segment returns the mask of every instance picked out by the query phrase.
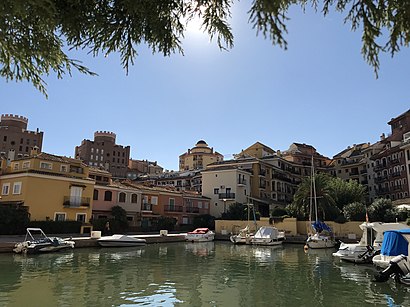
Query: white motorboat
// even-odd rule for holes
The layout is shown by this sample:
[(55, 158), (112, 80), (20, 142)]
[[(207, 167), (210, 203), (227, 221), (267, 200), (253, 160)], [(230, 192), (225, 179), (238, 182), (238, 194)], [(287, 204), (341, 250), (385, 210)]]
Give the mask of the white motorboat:
[(111, 236), (104, 236), (98, 239), (97, 240), (97, 241), (100, 246), (107, 247), (128, 247), (145, 245), (146, 244), (146, 240), (141, 238), (137, 238), (125, 235), (117, 234), (115, 234)]
[(285, 239), (285, 232), (281, 231), (279, 231), (276, 227), (270, 226), (261, 226), (255, 234), (251, 240), (250, 239), (251, 244), (258, 245), (265, 245), (269, 246), (276, 245), (281, 245)]
[(215, 233), (211, 230), (207, 228), (198, 228), (191, 232), (188, 232), (185, 238), (186, 241), (193, 242), (204, 242), (213, 241), (214, 239)]
[(410, 231), (409, 227), (404, 229), (394, 230), (385, 231), (380, 254), (374, 256), (372, 260), (375, 266), (383, 269), (388, 267), (392, 259), (397, 256), (402, 255), (407, 257), (410, 253)]
[(356, 243), (347, 243), (341, 242), (338, 252), (333, 253), (333, 256), (340, 258), (342, 260), (355, 263), (371, 263), (372, 259), (376, 253), (380, 251), (382, 244), (383, 238), (383, 234), (385, 231), (392, 230), (403, 229), (407, 227), (406, 225), (399, 223), (389, 223), (375, 222), (371, 223), (365, 222), (358, 226), (363, 230), (363, 233), (360, 242)]
[(13, 250), (16, 253), (25, 253), (30, 254), (48, 252), (53, 252), (68, 248), (74, 248), (75, 242), (68, 239), (63, 239), (59, 237), (49, 237), (43, 232), (41, 228), (26, 228), (26, 235), (24, 241), (16, 244)]
[(410, 228), (405, 229), (385, 231), (380, 255), (373, 256), (373, 263), (384, 270), (375, 275), (375, 280), (381, 282), (385, 282), (393, 275), (397, 281), (408, 284), (410, 283), (410, 260), (408, 256), (410, 255)]

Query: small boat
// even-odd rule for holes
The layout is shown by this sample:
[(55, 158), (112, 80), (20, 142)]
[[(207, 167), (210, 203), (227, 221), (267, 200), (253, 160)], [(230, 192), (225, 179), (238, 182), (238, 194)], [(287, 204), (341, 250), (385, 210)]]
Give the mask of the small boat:
[(359, 264), (364, 263), (371, 263), (374, 256), (379, 253), (382, 245), (383, 237), (383, 233), (389, 230), (402, 229), (407, 227), (406, 225), (399, 223), (389, 223), (375, 222), (371, 223), (365, 222), (358, 226), (363, 230), (363, 233), (360, 242), (356, 243), (347, 243), (341, 242), (338, 252), (333, 253), (333, 256), (337, 257), (341, 260)]
[(373, 263), (378, 267), (384, 269), (374, 276), (376, 281), (381, 282), (387, 281), (391, 276), (395, 276), (395, 280), (408, 285), (410, 284), (410, 261), (408, 257), (410, 253), (410, 229), (406, 229), (385, 231), (381, 250), (381, 254), (377, 255), (373, 257)]
[(188, 232), (185, 238), (186, 241), (195, 242), (204, 242), (213, 241), (214, 239), (215, 233), (209, 229), (207, 228), (198, 228), (191, 232)]
[(385, 231), (381, 249), (379, 254), (374, 256), (372, 261), (375, 266), (383, 269), (388, 267), (392, 259), (397, 256), (401, 255), (408, 256), (410, 248), (410, 228), (394, 230)]
[(311, 227), (315, 230), (315, 233), (307, 238), (306, 244), (308, 248), (316, 249), (321, 248), (331, 248), (335, 247), (336, 243), (333, 232), (332, 231), (328, 225), (323, 222), (319, 221), (314, 222)]
[(98, 244), (103, 247), (128, 247), (145, 245), (146, 244), (146, 240), (144, 239), (131, 237), (126, 235), (116, 234), (115, 234), (111, 236), (104, 236), (98, 239), (97, 240)]
[(250, 244), (250, 242), (253, 237), (253, 233), (251, 233), (249, 229), (249, 225), (246, 226), (246, 227), (240, 230), (239, 229), (239, 233), (235, 235), (231, 235), (230, 237), (230, 241), (235, 244)]
[(238, 231), (240, 232), (234, 235), (233, 233), (230, 237), (230, 241), (235, 244), (251, 244), (251, 240), (255, 234), (250, 231), (249, 223), (250, 221), (250, 212), (252, 208), (253, 216), (253, 220), (255, 232), (257, 230), (257, 226), (255, 209), (253, 204), (248, 203), (247, 205), (246, 203), (248, 215), (248, 223), (246, 227)]
[(69, 248), (74, 248), (75, 242), (68, 239), (63, 239), (59, 237), (49, 237), (43, 232), (41, 228), (26, 228), (26, 235), (24, 241), (16, 244), (13, 250), (16, 253), (24, 253), (31, 254), (47, 252), (53, 252), (58, 251), (62, 249)]
[[(323, 248), (331, 248), (335, 247), (336, 243), (334, 235), (330, 227), (324, 222), (318, 219), (318, 209), (315, 180), (314, 161), (312, 155), (311, 168), (311, 173), (310, 184), (311, 182), (310, 192), (311, 198), (310, 196), (309, 217), (310, 225), (314, 231), (314, 234), (309, 234), (308, 239), (307, 237), (305, 248), (310, 248), (314, 249)], [(315, 222), (312, 223), (312, 218), (315, 214)]]
[(270, 226), (261, 226), (255, 234), (251, 240), (250, 239), (251, 244), (258, 245), (264, 245), (268, 246), (277, 245), (281, 245), (285, 239), (285, 232), (281, 231), (279, 231), (276, 227)]

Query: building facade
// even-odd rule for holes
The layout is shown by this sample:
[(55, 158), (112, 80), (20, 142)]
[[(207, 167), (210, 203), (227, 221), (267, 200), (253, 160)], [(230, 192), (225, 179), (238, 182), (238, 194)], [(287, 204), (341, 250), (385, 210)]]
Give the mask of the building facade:
[(179, 156), (179, 170), (182, 171), (196, 170), (203, 169), (209, 164), (223, 160), (223, 155), (217, 152), (212, 148), (208, 147), (207, 143), (201, 139), (194, 147), (190, 149), (185, 153)]
[(39, 221), (52, 220), (57, 221), (74, 220), (88, 223), (91, 217), (92, 211), (92, 199), (94, 187), (94, 181), (89, 178), (89, 168), (81, 160), (58, 156), (45, 153), (32, 154), (30, 157), (17, 158), (8, 165), (3, 159), (0, 179), (1, 191), (1, 198), (0, 203), (6, 203), (10, 204), (17, 203), (23, 204), (27, 207), (30, 215), (30, 219)]
[(32, 149), (35, 147), (41, 152), (43, 139), (43, 133), (38, 128), (34, 131), (27, 130), (28, 120), (26, 117), (10, 114), (2, 114), (0, 120), (0, 157), (7, 159), (9, 163), (15, 159), (29, 156)]
[(139, 160), (129, 159), (129, 161), (127, 173), (127, 179), (134, 180), (138, 178), (140, 176), (157, 176), (163, 173), (163, 169), (162, 167), (158, 165), (157, 161)]
[(407, 169), (408, 167), (407, 160), (407, 142), (409, 137), (410, 127), (410, 110), (392, 119), (388, 123), (391, 128), (391, 134), (386, 137), (383, 134), (380, 141), (383, 147), (381, 151), (370, 158), (374, 161), (375, 184), (376, 196), (390, 199), (393, 201), (401, 199), (405, 199), (409, 197), (409, 178)]
[(108, 171), (116, 178), (126, 178), (129, 161), (130, 151), (130, 146), (116, 145), (116, 137), (115, 133), (106, 131), (98, 131), (94, 133), (94, 141), (84, 139), (80, 146), (76, 146), (75, 151), (75, 157), (84, 161), (87, 165), (103, 169)]

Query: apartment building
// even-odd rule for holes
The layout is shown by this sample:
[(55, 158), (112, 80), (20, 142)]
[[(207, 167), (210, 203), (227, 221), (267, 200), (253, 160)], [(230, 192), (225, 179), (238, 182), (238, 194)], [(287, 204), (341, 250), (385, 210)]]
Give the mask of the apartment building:
[(76, 146), (75, 151), (75, 157), (82, 160), (85, 163), (90, 166), (103, 169), (108, 171), (116, 178), (126, 178), (128, 165), (129, 165), (130, 146), (124, 146), (116, 144), (116, 134), (108, 131), (96, 131), (94, 134), (94, 141), (84, 139), (80, 146)]
[(129, 160), (129, 161), (127, 173), (127, 178), (131, 180), (135, 180), (136, 179), (140, 176), (157, 176), (163, 173), (163, 169), (162, 167), (158, 165), (157, 161), (140, 160), (130, 159)]
[(28, 123), (28, 119), (22, 116), (10, 114), (2, 114), (0, 120), (0, 157), (7, 159), (9, 163), (15, 159), (29, 156), (32, 149), (35, 147), (41, 152), (43, 139), (43, 133), (38, 128), (34, 131), (27, 130)]
[(198, 170), (203, 169), (209, 164), (223, 160), (223, 155), (217, 152), (212, 148), (209, 147), (207, 143), (203, 140), (199, 140), (193, 148), (189, 149), (183, 154), (179, 156), (179, 170), (181, 171)]
[(380, 141), (384, 148), (378, 153), (372, 156), (371, 158), (374, 162), (374, 164), (376, 196), (387, 198), (393, 200), (404, 199), (409, 197), (409, 180), (407, 168), (408, 168), (406, 152), (410, 129), (410, 110), (409, 110), (395, 118), (392, 118), (388, 123), (391, 128), (391, 134), (386, 137), (383, 134)]
[(94, 181), (89, 176), (89, 168), (81, 160), (75, 159), (43, 153), (39, 153), (33, 150), (30, 157), (24, 157), (15, 159), (8, 166), (6, 160), (2, 160), (0, 180), (1, 189), (1, 198), (0, 203), (10, 204), (17, 203), (22, 204), (27, 207), (31, 220), (36, 220), (40, 221), (51, 220), (57, 221), (74, 220), (86, 223), (90, 220), (92, 212), (92, 199), (94, 187)]

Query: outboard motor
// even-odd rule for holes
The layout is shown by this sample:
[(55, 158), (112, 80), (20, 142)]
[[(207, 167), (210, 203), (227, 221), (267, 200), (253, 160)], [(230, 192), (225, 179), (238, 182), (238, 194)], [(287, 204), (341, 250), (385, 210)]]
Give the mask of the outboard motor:
[(403, 277), (409, 273), (410, 273), (410, 269), (409, 265), (407, 261), (407, 257), (403, 255), (399, 255), (391, 259), (389, 266), (384, 270), (375, 275), (375, 281), (380, 282), (386, 282), (389, 278), (390, 276), (395, 275), (395, 276), (400, 282), (400, 278)]

